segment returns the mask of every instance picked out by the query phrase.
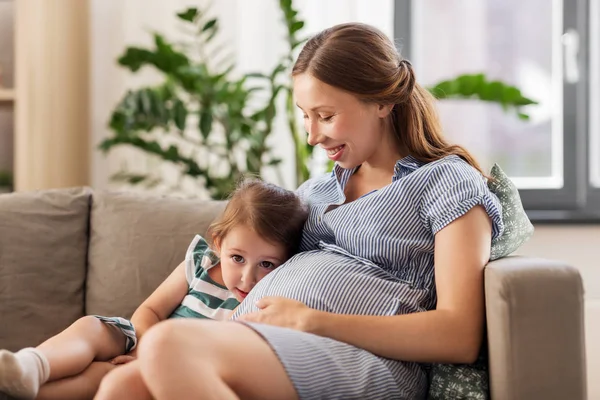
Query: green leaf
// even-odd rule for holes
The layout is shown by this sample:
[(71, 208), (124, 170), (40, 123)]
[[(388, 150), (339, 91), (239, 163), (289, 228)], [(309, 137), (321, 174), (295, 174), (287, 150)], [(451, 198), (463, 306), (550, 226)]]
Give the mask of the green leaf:
[(146, 114), (150, 114), (151, 112), (151, 100), (150, 95), (148, 90), (141, 90), (138, 94), (139, 107), (142, 113)]
[(528, 105), (537, 104), (534, 100), (522, 96), (521, 91), (517, 88), (500, 81), (488, 81), (484, 74), (465, 74), (450, 80), (442, 81), (429, 89), (434, 96), (439, 99), (451, 98), (464, 99), (477, 99), (496, 103), (503, 107), (504, 111), (516, 110), (518, 118), (524, 119), (519, 113), (518, 108)]
[(145, 49), (140, 48), (136, 47), (128, 47), (123, 55), (118, 58), (118, 63), (133, 72), (137, 72), (143, 65), (151, 64), (154, 57), (154, 53)]
[(280, 7), (285, 10), (290, 10), (292, 6), (292, 0), (280, 0)]
[(207, 139), (211, 131), (212, 127), (213, 119), (213, 115), (210, 109), (206, 108), (201, 111), (200, 118), (200, 131), (204, 139)]
[(304, 27), (304, 22), (302, 21), (296, 21), (291, 25), (290, 32), (293, 33), (294, 33), (300, 30)]
[(163, 155), (163, 158), (169, 161), (176, 162), (178, 161), (182, 158), (179, 154), (178, 148), (174, 145), (170, 145)]
[(210, 20), (204, 24), (203, 29), (202, 27), (202, 32), (204, 32), (214, 27), (217, 23), (217, 19), (212, 19)]
[(185, 130), (186, 126), (186, 121), (188, 112), (184, 104), (181, 100), (178, 99), (174, 101), (173, 108), (173, 117), (176, 127), (181, 131)]
[(187, 9), (182, 12), (176, 14), (178, 18), (185, 21), (192, 22), (194, 21), (199, 14), (199, 12), (197, 8), (193, 7)]

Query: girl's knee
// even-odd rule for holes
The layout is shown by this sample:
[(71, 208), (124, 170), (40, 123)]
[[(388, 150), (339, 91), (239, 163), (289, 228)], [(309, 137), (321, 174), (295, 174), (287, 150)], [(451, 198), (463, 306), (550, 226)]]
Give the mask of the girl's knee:
[(103, 326), (103, 322), (101, 321), (97, 318), (93, 316), (88, 315), (80, 318), (73, 323), (72, 326), (74, 327), (83, 328), (87, 330), (101, 329)]

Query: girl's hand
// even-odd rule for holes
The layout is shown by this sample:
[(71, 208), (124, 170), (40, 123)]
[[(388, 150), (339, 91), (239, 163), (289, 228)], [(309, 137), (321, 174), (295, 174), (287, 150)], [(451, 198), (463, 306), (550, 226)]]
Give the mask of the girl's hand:
[(311, 332), (315, 317), (319, 312), (298, 301), (282, 297), (263, 297), (256, 304), (260, 311), (239, 316), (239, 320), (247, 322), (253, 322), (260, 323), (293, 329), (306, 332)]
[(116, 365), (126, 364), (137, 359), (135, 355), (121, 355), (116, 357), (111, 360), (110, 361), (111, 364)]

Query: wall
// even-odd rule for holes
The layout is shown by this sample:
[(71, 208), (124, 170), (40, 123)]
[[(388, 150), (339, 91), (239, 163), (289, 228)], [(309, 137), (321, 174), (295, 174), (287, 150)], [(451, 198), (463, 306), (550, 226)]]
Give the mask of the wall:
[[(14, 84), (14, 8), (14, 1), (0, 1), (0, 69), (0, 87), (8, 88), (12, 88)], [(5, 102), (0, 102), (0, 171), (12, 170), (13, 158), (13, 129), (14, 123), (13, 106), (12, 102), (7, 101)]]
[(600, 399), (600, 350), (600, 289), (600, 226), (596, 225), (566, 226), (559, 225), (555, 226), (543, 225), (537, 226), (533, 238), (521, 248), (518, 254), (562, 260), (578, 268), (582, 276), (585, 290), (586, 308), (586, 340), (588, 371), (588, 399), (593, 400)]

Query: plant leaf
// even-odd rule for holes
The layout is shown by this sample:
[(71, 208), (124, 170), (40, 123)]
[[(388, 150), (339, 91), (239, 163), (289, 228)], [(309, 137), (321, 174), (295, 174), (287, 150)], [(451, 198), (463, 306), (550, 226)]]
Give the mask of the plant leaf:
[(302, 21), (295, 21), (291, 26), (291, 30), (290, 28), (291, 33), (295, 33), (302, 29), (304, 26), (304, 22)]
[(184, 104), (180, 99), (175, 99), (173, 106), (173, 118), (176, 126), (180, 131), (184, 131), (186, 127), (186, 121), (188, 112)]
[(199, 10), (195, 7), (191, 7), (189, 8), (176, 14), (178, 18), (185, 21), (192, 22), (194, 21), (199, 14)]
[(216, 26), (217, 22), (217, 19), (212, 19), (210, 20), (204, 24), (203, 29), (202, 27), (202, 32), (204, 32)]
[(206, 140), (211, 132), (213, 120), (213, 115), (210, 109), (209, 108), (205, 108), (201, 111), (200, 118), (200, 131), (204, 139)]

